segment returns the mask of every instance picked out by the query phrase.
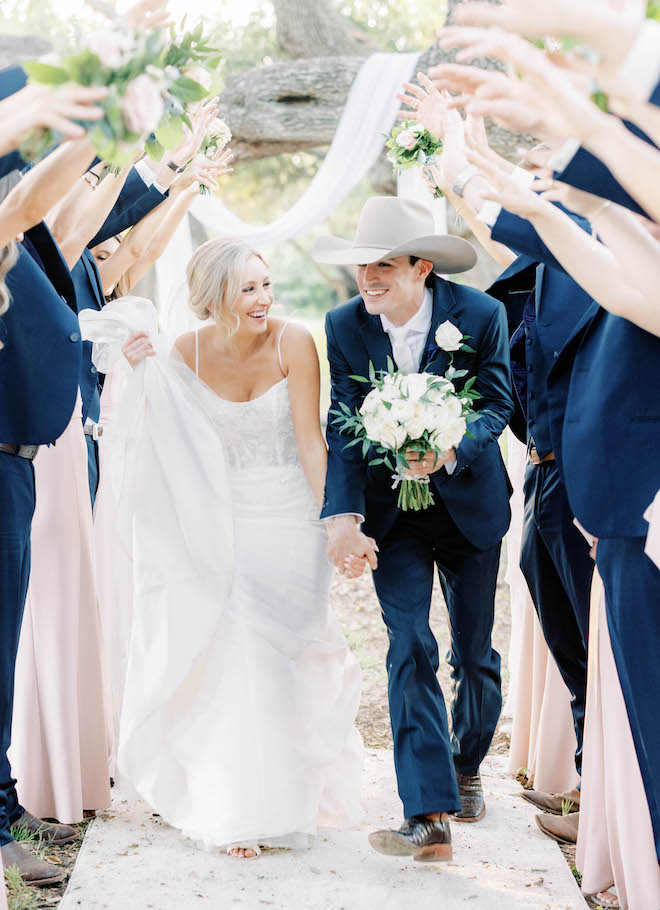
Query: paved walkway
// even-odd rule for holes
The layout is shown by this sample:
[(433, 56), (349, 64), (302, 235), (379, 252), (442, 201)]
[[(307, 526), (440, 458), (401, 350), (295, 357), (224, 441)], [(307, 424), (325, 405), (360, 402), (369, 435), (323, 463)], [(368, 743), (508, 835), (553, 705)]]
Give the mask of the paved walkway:
[(485, 910), (585, 910), (585, 904), (559, 848), (539, 832), (533, 820), (534, 809), (520, 798), (520, 786), (507, 775), (503, 756), (490, 756), (482, 767), (488, 811), (485, 819), (479, 824), (453, 824), (454, 863), (423, 865), (407, 859), (384, 857), (373, 852), (368, 845), (365, 832), (381, 826), (399, 827), (400, 805), (395, 790), (392, 752), (372, 749), (367, 754), (363, 785), (365, 821), (361, 828), (327, 835), (312, 851), (267, 851), (257, 860), (241, 861), (199, 849), (152, 815), (146, 806), (120, 803), (90, 826), (60, 910), (225, 910), (409, 910), (451, 910), (464, 907)]

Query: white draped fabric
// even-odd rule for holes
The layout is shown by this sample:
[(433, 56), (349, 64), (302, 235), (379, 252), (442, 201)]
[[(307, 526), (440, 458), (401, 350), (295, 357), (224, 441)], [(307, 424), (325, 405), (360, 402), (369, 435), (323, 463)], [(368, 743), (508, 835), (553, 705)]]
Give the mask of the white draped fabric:
[[(292, 239), (313, 230), (346, 198), (377, 160), (400, 105), (395, 95), (403, 82), (409, 80), (414, 72), (419, 53), (377, 53), (367, 59), (356, 76), (330, 148), (317, 173), (306, 190), (290, 209), (270, 224), (262, 226), (248, 224), (236, 215), (214, 195), (199, 196), (192, 208), (192, 214), (214, 233), (243, 238), (258, 248)], [(193, 251), (189, 222), (186, 217), (155, 266), (162, 321), (170, 334), (175, 335), (194, 326), (194, 318), (186, 313), (184, 282), (186, 265)]]

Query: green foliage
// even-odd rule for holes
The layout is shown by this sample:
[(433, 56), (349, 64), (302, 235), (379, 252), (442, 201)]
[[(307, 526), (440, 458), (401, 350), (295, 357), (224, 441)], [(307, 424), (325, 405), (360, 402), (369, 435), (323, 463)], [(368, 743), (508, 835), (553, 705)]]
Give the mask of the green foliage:
[(23, 880), (16, 866), (12, 865), (5, 868), (4, 873), (7, 891), (8, 910), (38, 910), (39, 906), (38, 893), (36, 889), (32, 886), (27, 885)]

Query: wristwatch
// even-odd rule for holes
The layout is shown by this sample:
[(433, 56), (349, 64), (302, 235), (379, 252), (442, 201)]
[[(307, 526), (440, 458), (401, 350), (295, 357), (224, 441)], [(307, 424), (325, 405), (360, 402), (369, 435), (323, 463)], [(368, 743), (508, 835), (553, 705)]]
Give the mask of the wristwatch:
[(185, 170), (186, 165), (179, 166), (175, 164), (176, 163), (171, 160), (167, 162), (167, 166), (176, 173), (179, 174)]
[(468, 164), (458, 175), (452, 188), (453, 194), (462, 198), (467, 184), (472, 177), (480, 174), (479, 168), (473, 164)]

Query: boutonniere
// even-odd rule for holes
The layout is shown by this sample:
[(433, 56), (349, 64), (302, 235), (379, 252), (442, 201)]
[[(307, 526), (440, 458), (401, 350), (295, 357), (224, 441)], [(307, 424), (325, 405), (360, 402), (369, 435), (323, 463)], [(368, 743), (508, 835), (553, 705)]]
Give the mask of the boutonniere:
[(448, 320), (447, 320), (438, 326), (435, 333), (435, 342), (438, 348), (450, 353), (460, 350), (470, 353), (477, 353), (464, 342), (471, 336), (464, 336), (460, 330)]

